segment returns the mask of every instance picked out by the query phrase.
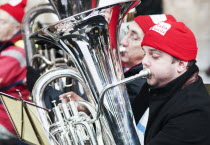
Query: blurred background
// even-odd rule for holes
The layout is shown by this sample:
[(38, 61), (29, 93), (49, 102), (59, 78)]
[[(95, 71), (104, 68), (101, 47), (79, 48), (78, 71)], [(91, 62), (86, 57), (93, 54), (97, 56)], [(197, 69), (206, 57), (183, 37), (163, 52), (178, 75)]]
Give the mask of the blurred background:
[[(199, 49), (197, 59), (197, 63), (200, 69), (200, 74), (206, 84), (210, 84), (210, 29), (210, 1), (208, 0), (154, 0), (142, 0), (141, 4), (135, 9), (130, 11), (132, 12), (128, 15), (125, 23), (126, 23), (131, 20), (135, 16), (140, 15), (155, 14), (159, 14), (163, 13), (167, 14), (171, 14), (178, 20), (176, 21), (181, 21), (185, 23), (194, 33), (197, 39)], [(30, 10), (32, 7), (37, 5), (41, 3), (46, 3), (49, 1), (47, 0), (28, 0), (28, 5), (27, 3), (26, 11)], [(40, 19), (47, 20), (46, 24), (47, 23), (51, 23), (50, 17), (44, 16), (46, 17)], [(0, 0), (0, 4), (2, 4), (6, 2), (8, 0)], [(53, 17), (51, 22), (56, 21), (56, 17)], [(124, 30), (127, 27), (123, 27)]]

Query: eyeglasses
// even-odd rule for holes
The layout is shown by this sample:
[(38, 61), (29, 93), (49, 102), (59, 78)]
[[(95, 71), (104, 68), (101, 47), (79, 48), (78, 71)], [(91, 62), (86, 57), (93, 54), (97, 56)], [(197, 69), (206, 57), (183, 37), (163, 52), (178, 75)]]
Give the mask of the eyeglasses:
[(126, 35), (125, 34), (125, 38), (128, 40), (126, 41), (139, 41), (141, 39), (136, 32), (130, 31), (128, 31)]

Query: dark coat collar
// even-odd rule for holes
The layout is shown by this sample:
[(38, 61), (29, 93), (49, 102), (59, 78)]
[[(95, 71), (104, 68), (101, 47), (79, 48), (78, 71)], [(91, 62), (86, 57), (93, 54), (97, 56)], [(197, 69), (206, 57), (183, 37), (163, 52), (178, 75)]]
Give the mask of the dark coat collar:
[[(196, 76), (198, 71), (199, 71), (197, 66), (195, 65), (194, 65), (188, 69), (184, 74), (167, 84), (163, 86), (159, 87), (152, 87), (145, 83), (140, 92), (134, 101), (133, 100), (132, 107), (135, 118), (136, 123), (138, 123), (143, 114), (149, 106), (150, 108), (150, 113), (158, 110), (157, 108), (161, 107), (161, 106), (173, 97), (177, 90), (182, 89), (183, 86), (186, 87), (186, 83), (188, 85), (194, 81), (191, 80), (196, 80), (191, 78), (194, 78)], [(154, 103), (155, 103), (155, 105), (151, 105)]]
[(192, 66), (183, 74), (179, 77), (177, 78), (165, 85), (160, 87), (151, 87), (150, 85), (149, 90), (149, 92), (152, 94), (160, 94), (156, 96), (150, 99), (154, 100), (153, 99), (155, 100), (158, 99), (158, 100), (160, 99), (164, 99), (165, 97), (172, 96), (176, 90), (187, 86), (188, 85), (198, 79), (198, 72), (199, 70), (197, 66), (195, 65)]

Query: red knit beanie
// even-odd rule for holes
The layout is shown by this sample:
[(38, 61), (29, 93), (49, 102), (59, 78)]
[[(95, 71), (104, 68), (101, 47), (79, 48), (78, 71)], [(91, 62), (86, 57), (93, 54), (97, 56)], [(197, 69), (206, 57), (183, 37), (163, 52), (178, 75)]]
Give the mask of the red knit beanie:
[(146, 33), (150, 28), (151, 27), (157, 24), (162, 21), (170, 20), (176, 22), (176, 20), (172, 15), (168, 14), (159, 14), (155, 15), (141, 15), (134, 18), (134, 21), (140, 26), (144, 33)]
[(180, 22), (173, 22), (169, 20), (162, 22), (158, 24), (150, 28), (150, 29), (145, 35), (141, 44), (141, 46), (145, 46), (144, 45), (152, 47), (158, 49), (167, 53), (179, 59), (186, 61), (188, 61), (196, 59), (197, 51), (198, 50), (196, 41), (195, 37), (193, 33), (184, 23)]
[(22, 22), (23, 17), (25, 13), (24, 11), (25, 5), (26, 7), (27, 0), (7, 0), (9, 1), (5, 4), (4, 5), (0, 5), (0, 9), (4, 10), (5, 11), (15, 18), (17, 21)]

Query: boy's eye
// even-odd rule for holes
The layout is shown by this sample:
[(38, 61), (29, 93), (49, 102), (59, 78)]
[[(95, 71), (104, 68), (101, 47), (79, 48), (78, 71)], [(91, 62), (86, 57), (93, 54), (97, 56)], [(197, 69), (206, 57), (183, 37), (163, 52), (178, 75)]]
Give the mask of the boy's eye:
[(151, 56), (155, 59), (158, 59), (158, 56)]
[(152, 56), (154, 59), (158, 59), (160, 55), (158, 54), (154, 54), (156, 53), (152, 54)]
[(161, 56), (160, 55), (154, 52), (150, 52), (150, 55), (153, 59), (157, 59)]

